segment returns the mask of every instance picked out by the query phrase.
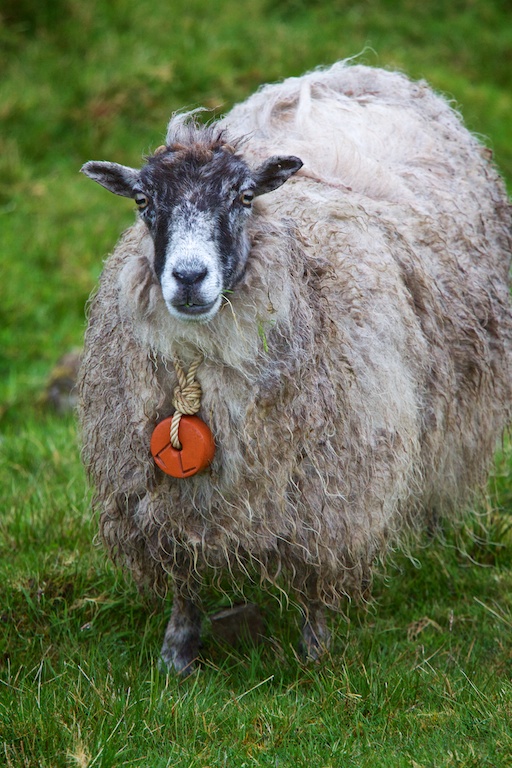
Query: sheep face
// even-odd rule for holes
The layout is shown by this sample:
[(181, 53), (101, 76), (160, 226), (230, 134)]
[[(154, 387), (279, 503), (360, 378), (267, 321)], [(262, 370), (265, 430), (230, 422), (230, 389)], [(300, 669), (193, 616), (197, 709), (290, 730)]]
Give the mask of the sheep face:
[(133, 198), (154, 242), (155, 260), (154, 265), (170, 315), (182, 320), (206, 322), (212, 319), (221, 305), (225, 293), (233, 289), (243, 275), (250, 248), (247, 226), (254, 198), (279, 187), (303, 165), (297, 157), (272, 157), (255, 170), (251, 170), (242, 157), (220, 140), (209, 144), (198, 140), (188, 145), (165, 146), (156, 152), (140, 171), (110, 162), (89, 162), (81, 169), (85, 174), (116, 194)]

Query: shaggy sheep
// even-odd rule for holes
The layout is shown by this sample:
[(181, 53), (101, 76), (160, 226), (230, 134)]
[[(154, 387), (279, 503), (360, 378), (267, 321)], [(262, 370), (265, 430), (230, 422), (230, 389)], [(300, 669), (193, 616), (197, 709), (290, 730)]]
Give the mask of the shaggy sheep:
[[(495, 445), (510, 417), (512, 324), (508, 290), (511, 214), (504, 189), (486, 150), (467, 132), (456, 113), (426, 86), (395, 73), (342, 63), (263, 88), (217, 123), (201, 127), (193, 114), (178, 114), (170, 121), (166, 143), (138, 170), (108, 162), (87, 162), (82, 171), (112, 192), (135, 200), (140, 216), (108, 260), (91, 307), (80, 379), (80, 409), (84, 461), (95, 488), (103, 538), (113, 557), (125, 564), (138, 582), (158, 589), (171, 577), (175, 599), (161, 654), (166, 665), (180, 672), (190, 670), (197, 655), (201, 621), (200, 588), (215, 581), (239, 595), (247, 578), (284, 588), (304, 610), (303, 644), (306, 654), (314, 658), (329, 644), (323, 607), (338, 607), (343, 597), (360, 595), (370, 584), (372, 561), (406, 533), (460, 508), (485, 479)], [(207, 470), (177, 480), (160, 470), (149, 447), (155, 425), (172, 414), (177, 371), (192, 369), (177, 389), (195, 389), (196, 406), (215, 437), (216, 454)]]

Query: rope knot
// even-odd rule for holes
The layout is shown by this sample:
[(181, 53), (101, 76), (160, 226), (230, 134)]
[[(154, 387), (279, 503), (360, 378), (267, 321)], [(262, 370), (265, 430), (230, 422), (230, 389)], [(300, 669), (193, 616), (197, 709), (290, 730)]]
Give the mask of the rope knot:
[(182, 446), (178, 438), (178, 430), (180, 421), (182, 415), (194, 415), (199, 411), (201, 404), (202, 391), (199, 383), (195, 378), (197, 370), (203, 359), (202, 354), (198, 353), (191, 365), (186, 375), (181, 364), (177, 358), (174, 359), (174, 365), (179, 384), (174, 388), (174, 396), (172, 402), (175, 412), (172, 419), (170, 430), (171, 445), (177, 450), (181, 450)]
[(193, 382), (193, 383), (182, 388), (178, 385), (174, 390), (174, 395), (172, 403), (176, 411), (184, 415), (193, 415), (197, 413), (200, 408), (202, 395), (201, 388), (198, 382)]

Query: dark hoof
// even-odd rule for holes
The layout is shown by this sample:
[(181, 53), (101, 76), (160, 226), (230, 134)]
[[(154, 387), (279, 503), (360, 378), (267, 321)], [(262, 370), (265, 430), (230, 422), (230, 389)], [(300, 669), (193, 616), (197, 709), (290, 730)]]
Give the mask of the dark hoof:
[(302, 658), (308, 662), (317, 662), (326, 654), (329, 649), (330, 643), (330, 634), (324, 622), (313, 625), (307, 620), (303, 627), (301, 640), (299, 644), (299, 652)]
[(160, 656), (158, 666), (161, 673), (166, 674), (172, 673), (178, 676), (182, 679), (186, 679), (199, 669), (197, 658), (190, 658), (184, 655), (180, 655), (179, 653), (174, 654), (166, 652), (162, 652)]

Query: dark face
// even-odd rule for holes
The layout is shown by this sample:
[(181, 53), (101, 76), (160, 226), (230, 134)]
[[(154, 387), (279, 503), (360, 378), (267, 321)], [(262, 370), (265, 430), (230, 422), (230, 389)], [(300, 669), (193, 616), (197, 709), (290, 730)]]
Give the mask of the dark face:
[(221, 305), (223, 292), (230, 290), (243, 272), (249, 249), (246, 226), (254, 196), (254, 180), (245, 162), (223, 149), (209, 150), (180, 152), (157, 157), (143, 168), (140, 175), (140, 191), (149, 202), (142, 205), (141, 215), (153, 237), (155, 248), (155, 268), (169, 312), (181, 318), (209, 320)]
[(170, 315), (183, 320), (207, 322), (215, 315), (221, 305), (224, 293), (232, 289), (243, 273), (249, 252), (249, 241), (246, 231), (253, 200), (256, 196), (277, 188), (301, 167), (301, 160), (293, 157), (273, 157), (255, 171), (251, 171), (243, 159), (220, 142), (208, 144), (198, 142), (186, 147), (169, 147), (150, 158), (145, 166), (139, 171), (112, 163), (90, 162), (83, 167), (83, 172), (116, 194), (134, 198), (142, 218), (152, 235), (155, 251), (155, 268)]

